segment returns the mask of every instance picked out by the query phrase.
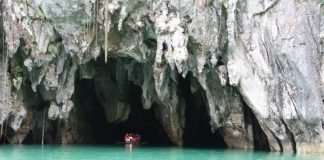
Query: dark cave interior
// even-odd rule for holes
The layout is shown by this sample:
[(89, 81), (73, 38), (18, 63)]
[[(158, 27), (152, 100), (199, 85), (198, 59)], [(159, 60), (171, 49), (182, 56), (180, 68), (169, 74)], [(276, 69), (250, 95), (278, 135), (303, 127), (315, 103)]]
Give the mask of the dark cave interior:
[[(142, 135), (143, 142), (148, 143), (152, 145), (171, 145), (171, 143), (167, 136), (162, 127), (154, 115), (154, 108), (147, 110), (143, 109), (141, 105), (141, 92), (140, 88), (133, 85), (131, 85), (129, 96), (129, 100), (131, 107), (131, 111), (127, 120), (116, 124), (112, 123), (108, 123), (105, 117), (103, 107), (98, 104), (94, 105), (93, 111), (91, 115), (90, 123), (93, 128), (93, 132), (95, 139), (95, 143), (100, 144), (115, 144), (121, 142), (123, 142), (123, 138), (126, 133), (134, 133)], [(94, 104), (99, 102), (97, 100)]]
[[(107, 145), (122, 144), (125, 133), (133, 133), (140, 134), (143, 142), (150, 146), (173, 146), (172, 143), (160, 122), (156, 116), (156, 111), (158, 104), (154, 103), (149, 110), (143, 108), (142, 103), (142, 88), (129, 81), (127, 83), (127, 94), (125, 100), (130, 104), (131, 110), (127, 120), (116, 123), (108, 123), (106, 118), (105, 111), (97, 96), (95, 89), (95, 85), (96, 81), (92, 79), (87, 79), (77, 78), (75, 82), (75, 91), (73, 96), (73, 100), (76, 105), (70, 115), (74, 119), (72, 124), (77, 133), (78, 138), (83, 137), (74, 144), (84, 144)], [(209, 122), (210, 118), (207, 111), (207, 106), (205, 105), (203, 92), (201, 88), (192, 93), (191, 88), (192, 81), (196, 80), (190, 72), (185, 78), (179, 77), (178, 89), (185, 102), (185, 126), (183, 130), (183, 147), (190, 147), (227, 148), (225, 141), (219, 130), (212, 132)], [(33, 109), (33, 117), (34, 121), (28, 133), (22, 144), (41, 144), (42, 132), (42, 121), (44, 106), (49, 106), (49, 103), (42, 100)], [(254, 144), (255, 150), (261, 150), (270, 151), (266, 136), (263, 132), (255, 116), (249, 107), (245, 103), (244, 114), (247, 123), (253, 125)], [(46, 144), (60, 144), (61, 131), (63, 126), (60, 120), (52, 121), (47, 119), (44, 140)], [(109, 70), (115, 70), (116, 66), (110, 64), (117, 64), (114, 62), (105, 66)], [(2, 136), (0, 143), (9, 144), (8, 140)], [(8, 128), (8, 135), (13, 134)], [(115, 74), (110, 75), (116, 79)]]
[[(114, 145), (123, 142), (123, 138), (126, 133), (133, 133), (140, 134), (143, 142), (151, 146), (171, 146), (173, 145), (167, 134), (156, 116), (155, 109), (159, 106), (155, 102), (148, 111), (142, 107), (142, 102), (141, 98), (142, 92), (141, 88), (129, 81), (127, 97), (126, 101), (130, 103), (131, 109), (128, 119), (122, 122), (116, 123), (108, 123), (106, 119), (104, 108), (98, 99), (95, 90), (95, 80), (77, 78), (75, 82), (75, 91), (73, 97), (75, 107), (70, 114), (74, 119), (72, 124), (74, 128), (82, 138), (78, 143), (85, 144)], [(186, 104), (185, 115), (185, 126), (183, 136), (183, 147), (202, 147), (227, 148), (223, 138), (217, 130), (212, 134), (209, 123), (209, 117), (203, 99), (202, 92), (191, 93), (190, 88), (190, 82), (193, 76), (189, 74), (186, 78), (180, 78), (179, 87), (180, 93), (184, 98)], [(22, 144), (41, 144), (42, 130), (43, 106), (49, 106), (49, 103), (42, 100), (40, 103), (33, 107), (33, 123)], [(44, 140), (45, 144), (57, 144), (61, 143), (60, 139), (61, 135), (60, 131), (63, 127), (60, 120), (51, 121), (47, 119), (45, 126), (45, 134)], [(107, 68), (114, 70), (116, 66), (111, 65), (106, 65)], [(3, 135), (0, 141), (9, 144)], [(11, 134), (10, 129), (8, 133)]]
[[(87, 100), (92, 102), (86, 103), (92, 106), (85, 106), (92, 109), (86, 113), (88, 113), (87, 117), (88, 117), (87, 121), (89, 121), (92, 129), (92, 135), (95, 144), (117, 144), (123, 142), (123, 138), (126, 133), (132, 133), (141, 134), (143, 142), (147, 143), (151, 145), (158, 145), (160, 146), (171, 145), (171, 142), (162, 127), (160, 123), (155, 117), (154, 108), (154, 104), (150, 110), (143, 109), (141, 102), (141, 89), (134, 85), (130, 85), (130, 91), (128, 96), (129, 102), (131, 106), (131, 111), (127, 120), (123, 122), (115, 123), (108, 123), (105, 116), (103, 108), (95, 96), (88, 97)], [(85, 86), (89, 86), (86, 94), (89, 95), (95, 95), (94, 90), (90, 89), (95, 87), (93, 87), (93, 80), (80, 80), (79, 84), (84, 88)]]
[[(103, 107), (95, 95), (94, 86), (95, 80), (81, 79), (76, 82), (75, 100), (80, 101), (78, 104), (82, 104), (82, 112), (86, 113), (85, 118), (90, 124), (91, 128), (91, 133), (95, 144), (115, 144), (123, 141), (123, 136), (127, 133), (136, 133), (141, 135), (144, 142), (150, 145), (157, 146), (171, 146), (172, 144), (161, 124), (155, 115), (155, 108), (158, 105), (154, 103), (148, 111), (142, 107), (141, 96), (141, 88), (135, 85), (130, 82), (128, 90), (128, 101), (131, 106), (131, 111), (127, 120), (123, 122), (115, 123), (108, 123), (105, 116)], [(185, 125), (183, 139), (183, 147), (203, 147), (226, 148), (226, 145), (222, 137), (218, 131), (212, 134), (209, 123), (209, 117), (204, 104), (202, 94), (200, 91), (192, 94), (190, 90), (190, 80), (193, 76), (191, 74), (185, 78), (180, 78), (180, 88), (182, 96), (185, 97), (186, 108), (185, 113)]]
[[(93, 101), (88, 103), (92, 106), (86, 106), (92, 109), (87, 112), (92, 131), (92, 135), (95, 144), (117, 144), (123, 141), (123, 136), (127, 133), (136, 133), (141, 135), (144, 143), (154, 146), (171, 146), (172, 143), (158, 120), (155, 116), (154, 108), (157, 107), (154, 103), (151, 108), (148, 110), (143, 109), (141, 101), (141, 89), (134, 85), (130, 85), (129, 100), (131, 107), (131, 111), (129, 117), (126, 121), (115, 124), (113, 123), (108, 123), (105, 116), (103, 107), (100, 104), (96, 97), (91, 97), (87, 96), (87, 100)], [(188, 103), (185, 116), (186, 116), (186, 122), (184, 132), (184, 147), (208, 147), (225, 148), (226, 146), (222, 137), (218, 132), (214, 133), (211, 132), (209, 124), (209, 118), (207, 114), (206, 109), (202, 101), (202, 97), (198, 93), (190, 95), (186, 100)], [(83, 86), (93, 86), (93, 80), (82, 80), (78, 83)], [(95, 87), (89, 87), (86, 91), (88, 95), (95, 95), (91, 89)]]
[(215, 133), (212, 133), (211, 128), (209, 124), (210, 119), (207, 112), (207, 108), (205, 105), (201, 91), (199, 90), (195, 93), (191, 93), (190, 86), (190, 82), (192, 79), (192, 75), (190, 74), (184, 78), (180, 78), (181, 93), (185, 99), (186, 106), (185, 115), (185, 124), (184, 133), (183, 137), (184, 145), (190, 147), (208, 147), (223, 148), (227, 148), (223, 138), (217, 130)]

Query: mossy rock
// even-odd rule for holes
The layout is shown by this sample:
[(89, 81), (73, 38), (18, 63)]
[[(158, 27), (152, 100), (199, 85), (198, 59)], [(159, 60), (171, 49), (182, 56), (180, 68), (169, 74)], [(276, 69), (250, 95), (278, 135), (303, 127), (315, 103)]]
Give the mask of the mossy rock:
[(53, 43), (49, 44), (48, 48), (48, 52), (52, 54), (52, 55), (56, 55), (55, 56), (59, 54), (61, 49), (61, 44), (59, 43)]

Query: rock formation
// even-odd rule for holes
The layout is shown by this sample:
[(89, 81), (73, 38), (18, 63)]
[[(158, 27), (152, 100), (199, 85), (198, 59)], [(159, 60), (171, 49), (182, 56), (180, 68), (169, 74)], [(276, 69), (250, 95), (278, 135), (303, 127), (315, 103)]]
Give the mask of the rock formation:
[[(120, 123), (127, 120), (132, 110), (129, 100), (130, 84), (141, 88), (141, 103), (144, 110), (154, 109), (156, 117), (160, 122), (172, 142), (177, 145), (183, 145), (183, 133), (185, 125), (185, 108), (189, 105), (181, 91), (181, 79), (190, 78), (190, 87), (188, 91), (201, 93), (210, 119), (210, 130), (221, 133), (228, 148), (256, 148), (261, 145), (267, 146), (270, 150), (286, 152), (324, 152), (324, 87), (324, 54), (322, 49), (324, 44), (323, 25), (324, 19), (319, 0), (308, 1), (296, 0), (127, 0), (37, 0), (33, 1), (1, 0), (0, 33), (1, 37), (0, 76), (0, 116), (1, 138), (9, 128), (10, 134), (5, 136), (10, 143), (22, 143), (31, 130), (35, 137), (41, 137), (41, 123), (46, 123), (45, 134), (53, 134), (55, 138), (47, 137), (47, 142), (66, 143), (87, 143), (92, 139), (78, 130), (88, 134), (91, 127), (85, 119), (84, 113), (90, 109), (82, 107), (90, 96), (95, 97), (102, 107), (107, 123)], [(83, 89), (94, 89), (94, 94), (84, 96), (80, 99), (76, 98), (76, 83), (82, 79), (91, 79), (94, 85)]]

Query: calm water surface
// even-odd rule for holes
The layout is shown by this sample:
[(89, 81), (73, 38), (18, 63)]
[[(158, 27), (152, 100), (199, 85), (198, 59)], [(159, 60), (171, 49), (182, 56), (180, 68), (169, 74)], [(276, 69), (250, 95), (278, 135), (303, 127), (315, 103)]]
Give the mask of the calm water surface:
[(0, 160), (124, 160), (122, 159), (131, 160), (153, 160), (157, 159), (170, 160), (245, 160), (249, 159), (258, 160), (290, 160), (294, 159), (309, 160), (324, 160), (324, 155), (318, 155), (314, 154), (310, 155), (296, 155), (275, 153), (259, 152), (235, 150), (228, 150), (206, 149), (207, 148), (199, 149), (190, 148), (168, 147), (147, 147), (149, 146), (131, 147), (122, 145), (118, 146), (54, 146), (24, 145), (6, 145), (4, 146), (0, 146)]

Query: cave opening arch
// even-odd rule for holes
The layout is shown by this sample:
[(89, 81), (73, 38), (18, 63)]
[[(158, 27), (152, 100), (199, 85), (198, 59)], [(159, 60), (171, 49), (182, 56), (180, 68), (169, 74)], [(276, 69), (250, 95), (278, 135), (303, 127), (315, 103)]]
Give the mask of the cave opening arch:
[[(141, 97), (142, 93), (142, 88), (127, 80), (122, 83), (126, 85), (121, 88), (126, 90), (122, 97), (117, 97), (118, 99), (122, 98), (122, 101), (126, 103), (131, 107), (126, 119), (110, 122), (107, 119), (106, 109), (103, 105), (98, 96), (102, 96), (105, 97), (106, 92), (96, 91), (98, 81), (91, 79), (85, 79), (79, 78), (76, 82), (76, 88), (74, 98), (76, 105), (76, 110), (81, 111), (77, 114), (81, 115), (83, 121), (88, 124), (89, 132), (92, 144), (102, 144), (107, 145), (120, 144), (123, 142), (123, 138), (126, 133), (133, 133), (140, 134), (144, 143), (148, 145), (165, 146), (173, 145), (168, 137), (156, 115), (155, 110), (157, 106), (153, 104), (150, 109), (144, 109), (143, 106)], [(109, 71), (115, 71), (111, 75), (110, 73), (111, 83), (116, 83), (118, 80), (116, 73), (116, 64), (118, 60), (111, 58), (109, 64), (100, 64), (103, 68)], [(117, 90), (111, 89), (112, 92), (121, 92)], [(118, 89), (121, 87), (112, 86)], [(110, 86), (107, 87), (108, 91)]]
[(205, 104), (201, 87), (197, 91), (192, 94), (191, 88), (191, 84), (194, 78), (191, 72), (184, 78), (180, 78), (180, 86), (181, 92), (185, 100), (186, 105), (185, 114), (185, 125), (183, 137), (184, 145), (186, 147), (200, 147), (219, 148), (223, 149), (227, 147), (225, 142), (219, 130), (212, 132), (210, 124), (210, 117), (207, 111), (207, 107)]

